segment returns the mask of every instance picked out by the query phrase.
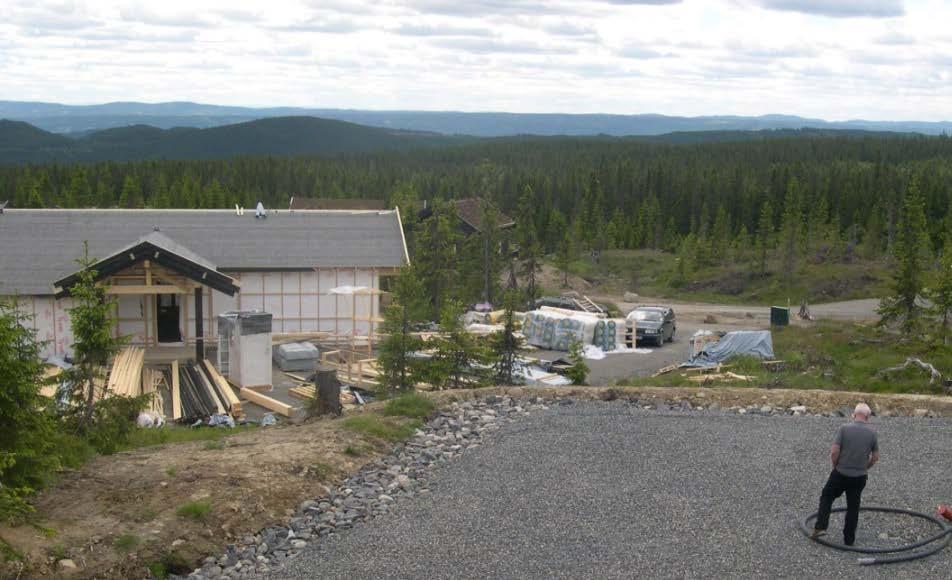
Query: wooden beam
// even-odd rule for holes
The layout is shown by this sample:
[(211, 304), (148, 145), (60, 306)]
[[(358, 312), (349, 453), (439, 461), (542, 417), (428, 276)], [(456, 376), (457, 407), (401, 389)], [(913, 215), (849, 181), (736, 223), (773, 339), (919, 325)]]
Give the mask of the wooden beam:
[(249, 388), (245, 387), (240, 390), (240, 395), (247, 400), (286, 417), (290, 417), (293, 409), (291, 405), (282, 402), (262, 394)]
[(173, 360), (171, 368), (172, 380), (172, 390), (173, 419), (176, 420), (181, 419), (182, 415), (179, 375), (179, 365), (177, 360)]
[(235, 395), (233, 390), (225, 379), (212, 364), (211, 362), (206, 359), (203, 362), (208, 374), (211, 378), (216, 383), (220, 390), (224, 395), (232, 415), (237, 415), (241, 414), (241, 404), (239, 398)]
[(139, 295), (162, 294), (186, 294), (187, 291), (177, 286), (169, 285), (113, 285), (106, 287), (106, 293), (116, 295)]

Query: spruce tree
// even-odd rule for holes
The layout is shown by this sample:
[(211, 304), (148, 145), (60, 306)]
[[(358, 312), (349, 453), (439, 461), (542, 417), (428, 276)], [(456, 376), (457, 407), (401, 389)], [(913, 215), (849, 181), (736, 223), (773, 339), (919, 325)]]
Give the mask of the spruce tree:
[(440, 323), (440, 336), (430, 341), (429, 346), (435, 351), (431, 360), (426, 364), (423, 376), (431, 384), (438, 388), (453, 389), (468, 387), (473, 388), (481, 386), (485, 383), (489, 375), (491, 354), (478, 337), (466, 331), (463, 324), (463, 306), (458, 300), (448, 300), (444, 306)]
[(84, 242), (84, 256), (76, 261), (81, 268), (76, 284), (68, 291), (74, 304), (68, 309), (74, 340), (73, 349), (74, 367), (64, 372), (73, 386), (74, 424), (80, 432), (85, 432), (92, 426), (95, 405), (98, 398), (105, 394), (105, 370), (110, 360), (123, 346), (125, 339), (114, 334), (117, 322), (115, 312), (116, 298), (107, 294), (104, 286), (96, 280), (96, 273), (92, 266), (97, 262), (88, 255), (88, 244)]
[(46, 409), (49, 402), (40, 393), (43, 382), (43, 367), (34, 331), (27, 327), (28, 320), (23, 317), (16, 302), (0, 301), (0, 426), (0, 522), (29, 513), (32, 509), (25, 497), (43, 483), (49, 473), (59, 468), (55, 445), (55, 423)]
[(391, 303), (385, 310), (381, 331), (385, 336), (379, 346), (378, 360), (381, 366), (383, 383), (388, 389), (403, 390), (411, 390), (418, 381), (420, 362), (412, 355), (423, 347), (422, 340), (413, 334), (415, 325), (423, 321), (426, 315), (426, 305), (423, 287), (413, 266), (405, 266), (397, 277), (393, 279), (391, 290)]
[(432, 208), (432, 215), (423, 222), (418, 235), (418, 245), (421, 249), (415, 259), (419, 275), (424, 285), (426, 293), (432, 307), (431, 315), (433, 320), (441, 320), (443, 306), (449, 296), (455, 295), (455, 283), (460, 276), (457, 251), (459, 236), (456, 224), (455, 210), (452, 205), (445, 202), (435, 202)]
[(714, 260), (719, 264), (723, 264), (727, 262), (729, 258), (728, 253), (732, 240), (730, 219), (723, 204), (718, 206), (712, 233), (711, 248)]
[(899, 322), (904, 331), (910, 332), (916, 330), (920, 321), (921, 310), (917, 302), (918, 297), (922, 294), (928, 261), (931, 257), (931, 245), (927, 230), (927, 225), (922, 197), (917, 182), (913, 181), (908, 188), (897, 223), (893, 247), (894, 269), (892, 289), (893, 295), (882, 300), (878, 311), (881, 317), (880, 324)]
[(931, 313), (937, 318), (940, 324), (940, 341), (944, 344), (948, 343), (952, 337), (951, 329), (952, 325), (952, 227), (945, 231), (943, 248), (941, 257), (937, 264), (928, 293), (927, 293), (932, 303)]
[(757, 245), (759, 260), (759, 271), (762, 276), (767, 273), (767, 264), (768, 252), (773, 234), (773, 211), (769, 200), (762, 205), (758, 223), (757, 236)]
[(780, 227), (780, 245), (784, 277), (789, 280), (799, 268), (804, 227), (799, 184), (795, 178), (791, 178), (788, 184)]
[(541, 249), (538, 239), (536, 227), (531, 217), (533, 213), (533, 192), (531, 187), (526, 185), (519, 203), (518, 218), (516, 228), (516, 235), (519, 248), (520, 269), (518, 273), (524, 280), (524, 304), (532, 304), (538, 296), (537, 275), (541, 270)]
[(519, 302), (519, 294), (514, 292), (508, 292), (504, 302), (505, 311), (503, 317), (503, 330), (493, 335), (491, 344), (494, 366), (495, 382), (499, 385), (516, 385), (517, 381), (516, 369), (519, 351), (522, 347), (522, 341), (516, 334), (515, 319), (514, 312)]

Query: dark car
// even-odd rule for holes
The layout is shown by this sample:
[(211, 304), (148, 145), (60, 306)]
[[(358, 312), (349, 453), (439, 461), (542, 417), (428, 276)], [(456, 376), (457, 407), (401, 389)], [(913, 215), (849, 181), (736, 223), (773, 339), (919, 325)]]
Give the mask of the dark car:
[(665, 342), (673, 342), (676, 329), (675, 313), (672, 308), (664, 306), (643, 306), (632, 310), (626, 318), (635, 322), (637, 341), (641, 343), (652, 343), (660, 347)]

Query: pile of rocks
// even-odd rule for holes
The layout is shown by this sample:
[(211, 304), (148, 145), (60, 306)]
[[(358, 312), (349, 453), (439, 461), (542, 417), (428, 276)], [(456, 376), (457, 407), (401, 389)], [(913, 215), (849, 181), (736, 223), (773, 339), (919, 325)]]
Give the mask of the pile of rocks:
[(547, 407), (543, 399), (536, 397), (520, 400), (505, 396), (491, 396), (483, 400), (454, 403), (443, 409), (410, 439), (395, 446), (390, 454), (364, 467), (327, 496), (302, 502), (287, 525), (273, 525), (228, 547), (221, 557), (210, 557), (188, 577), (196, 579), (229, 578), (249, 578), (267, 574), (320, 538), (342, 532), (358, 523), (389, 513), (401, 497), (428, 493), (427, 476), (432, 469), (451, 461), (465, 451), (479, 446), (503, 424)]

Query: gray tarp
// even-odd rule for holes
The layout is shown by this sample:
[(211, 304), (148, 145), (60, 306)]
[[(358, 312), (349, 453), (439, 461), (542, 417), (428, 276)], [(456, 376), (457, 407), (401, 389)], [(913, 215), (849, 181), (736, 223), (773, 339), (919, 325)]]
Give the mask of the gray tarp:
[(774, 358), (772, 343), (772, 336), (770, 331), (736, 331), (725, 334), (718, 342), (709, 345), (689, 361), (685, 366), (707, 367), (719, 364), (736, 355), (746, 355), (755, 356), (766, 360)]

